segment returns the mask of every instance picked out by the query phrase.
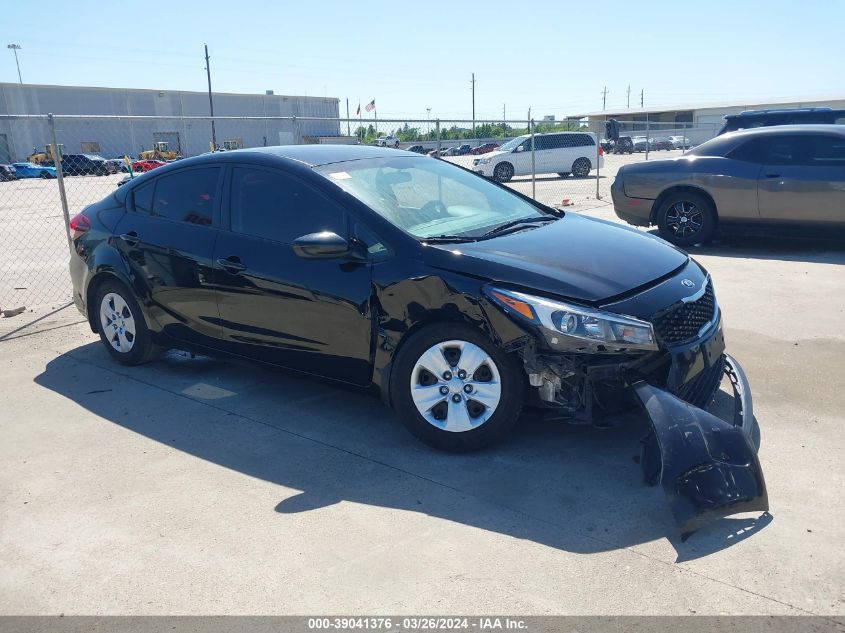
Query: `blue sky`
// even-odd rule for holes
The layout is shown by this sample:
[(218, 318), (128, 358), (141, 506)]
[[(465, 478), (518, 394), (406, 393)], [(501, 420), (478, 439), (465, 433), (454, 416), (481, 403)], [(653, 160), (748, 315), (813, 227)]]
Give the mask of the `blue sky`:
[(31, 83), (196, 90), (206, 90), (202, 43), (209, 43), (215, 91), (325, 95), (350, 99), (351, 109), (376, 97), (379, 117), (424, 117), (429, 106), (432, 118), (470, 118), (471, 110), (470, 73), (476, 72), (476, 117), (501, 118), (504, 103), (509, 117), (523, 116), (531, 105), (536, 116), (601, 110), (601, 91), (606, 84), (608, 107), (625, 106), (628, 84), (633, 107), (642, 88), (648, 105), (845, 95), (845, 0), (650, 1), (593, 3), (433, 0), (425, 2), (252, 1), (177, 0), (37, 2), (24, 0), (4, 3), (0, 25), (0, 81), (17, 81), (13, 55), (4, 45), (18, 42), (23, 81)]

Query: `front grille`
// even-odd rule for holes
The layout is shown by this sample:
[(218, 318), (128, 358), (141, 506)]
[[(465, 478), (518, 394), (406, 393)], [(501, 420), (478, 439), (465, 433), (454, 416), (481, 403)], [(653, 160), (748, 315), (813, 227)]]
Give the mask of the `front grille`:
[(712, 282), (708, 279), (704, 294), (699, 299), (689, 302), (678, 302), (654, 315), (651, 319), (658, 341), (666, 345), (676, 345), (696, 338), (701, 328), (711, 321), (715, 315), (716, 305)]

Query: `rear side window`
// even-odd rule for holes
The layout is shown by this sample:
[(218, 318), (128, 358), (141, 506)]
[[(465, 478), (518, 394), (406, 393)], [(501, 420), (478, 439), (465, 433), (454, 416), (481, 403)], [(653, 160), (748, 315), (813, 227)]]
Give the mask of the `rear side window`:
[(344, 213), (341, 207), (297, 178), (279, 171), (247, 167), (233, 168), (230, 204), (230, 224), (233, 232), (289, 243), (306, 234), (323, 231), (332, 231), (344, 236)]
[(143, 186), (136, 188), (133, 194), (134, 206), (136, 211), (152, 215), (152, 206), (155, 183), (155, 180)]
[(213, 212), (220, 172), (218, 167), (179, 171), (156, 179), (152, 205), (152, 215), (170, 220), (208, 226), (212, 224)]
[(803, 157), (802, 163), (812, 166), (828, 166), (845, 167), (845, 136), (823, 135), (806, 136), (807, 151)]
[(773, 165), (790, 165), (799, 164), (800, 149), (801, 137), (795, 136), (782, 136), (772, 138), (769, 147), (768, 156), (766, 162)]

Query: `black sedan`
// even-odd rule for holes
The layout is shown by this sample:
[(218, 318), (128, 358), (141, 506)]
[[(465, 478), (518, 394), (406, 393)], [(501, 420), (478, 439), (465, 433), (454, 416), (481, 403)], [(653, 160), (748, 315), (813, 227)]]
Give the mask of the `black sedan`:
[[(716, 516), (767, 508), (766, 488), (756, 455), (756, 429), (747, 381), (739, 365), (725, 353), (721, 314), (708, 273), (686, 254), (651, 235), (584, 216), (555, 210), (456, 166), (408, 152), (363, 146), (308, 145), (231, 151), (190, 158), (141, 175), (73, 218), (70, 225), (74, 249), (70, 265), (75, 302), (114, 359), (129, 366), (151, 360), (162, 348), (175, 347), (238, 356), (367, 387), (380, 394), (412, 433), (437, 449), (471, 451), (501, 440), (517, 423), (524, 404), (547, 408), (577, 424), (594, 423), (638, 406), (652, 424), (642, 461), (648, 480), (661, 481), (676, 519), (685, 533)], [(725, 373), (732, 379), (738, 404), (736, 419), (727, 423), (705, 411)]]

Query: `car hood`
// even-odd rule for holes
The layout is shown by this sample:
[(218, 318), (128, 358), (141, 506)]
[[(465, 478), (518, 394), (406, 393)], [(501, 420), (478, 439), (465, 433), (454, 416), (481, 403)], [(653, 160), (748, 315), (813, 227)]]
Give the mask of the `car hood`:
[(483, 154), (479, 156), (479, 159), (484, 158), (492, 158), (509, 153), (504, 151), (498, 150), (494, 150)]
[(431, 246), (437, 251), (432, 265), (495, 282), (509, 284), (583, 302), (597, 304), (647, 286), (677, 270), (689, 261), (686, 254), (653, 235), (613, 223), (578, 215), (570, 212), (558, 221), (540, 227), (477, 242)]

